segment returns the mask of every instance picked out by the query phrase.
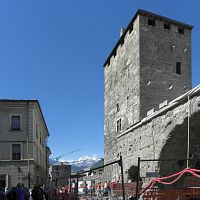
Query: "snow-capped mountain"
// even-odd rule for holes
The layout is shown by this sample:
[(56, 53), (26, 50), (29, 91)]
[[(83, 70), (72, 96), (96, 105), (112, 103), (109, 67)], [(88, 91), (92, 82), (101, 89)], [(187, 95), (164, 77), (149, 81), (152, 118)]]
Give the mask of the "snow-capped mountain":
[(68, 165), (71, 165), (72, 169), (72, 171), (79, 171), (90, 168), (95, 164), (101, 160), (101, 158), (99, 158), (95, 155), (91, 156), (85, 156), (81, 157), (77, 160), (66, 161), (66, 160), (59, 161), (52, 159), (50, 159), (50, 165), (60, 165), (61, 163), (61, 162)]

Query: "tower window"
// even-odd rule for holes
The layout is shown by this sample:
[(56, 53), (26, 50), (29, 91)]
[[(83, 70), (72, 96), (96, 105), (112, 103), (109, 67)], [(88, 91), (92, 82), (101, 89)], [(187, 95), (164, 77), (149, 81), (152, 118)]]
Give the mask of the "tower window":
[(183, 34), (184, 34), (184, 28), (180, 28), (179, 26), (178, 31), (178, 33)]
[(119, 103), (117, 103), (116, 106), (116, 111), (119, 112), (120, 110)]
[(170, 30), (170, 24), (165, 24), (164, 22), (164, 29), (166, 29)]
[(122, 47), (124, 43), (124, 39), (122, 39), (121, 41), (121, 45)]
[(128, 95), (127, 97), (127, 107), (131, 106), (130, 105), (130, 100)]
[(120, 119), (118, 120), (117, 121), (117, 132), (120, 132), (122, 130), (121, 125), (121, 119)]
[(133, 24), (132, 24), (129, 30), (129, 35), (133, 30)]
[(148, 19), (148, 25), (155, 26), (156, 24), (154, 19)]
[(176, 74), (181, 74), (181, 62), (176, 62)]

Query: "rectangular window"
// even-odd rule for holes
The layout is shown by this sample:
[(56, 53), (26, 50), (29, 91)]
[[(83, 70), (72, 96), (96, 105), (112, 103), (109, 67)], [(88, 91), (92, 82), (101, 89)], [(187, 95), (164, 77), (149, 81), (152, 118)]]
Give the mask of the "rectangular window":
[(170, 24), (165, 24), (164, 22), (164, 29), (166, 29), (170, 30)]
[(21, 145), (19, 144), (12, 144), (12, 160), (21, 160)]
[(20, 130), (21, 128), (20, 120), (20, 116), (11, 116), (11, 130)]
[(36, 123), (36, 137), (38, 140), (38, 127)]
[(181, 74), (181, 62), (176, 62), (176, 74)]
[(155, 20), (153, 19), (148, 19), (148, 25), (155, 26), (156, 24)]
[(40, 131), (40, 144), (42, 144), (42, 140), (41, 133)]
[(121, 123), (121, 119), (120, 119), (118, 120), (117, 121), (117, 132), (120, 132), (122, 130)]
[(36, 179), (36, 183), (38, 186), (39, 182), (39, 176), (37, 176)]
[(180, 28), (179, 26), (178, 31), (178, 33), (183, 34), (184, 34), (184, 28)]

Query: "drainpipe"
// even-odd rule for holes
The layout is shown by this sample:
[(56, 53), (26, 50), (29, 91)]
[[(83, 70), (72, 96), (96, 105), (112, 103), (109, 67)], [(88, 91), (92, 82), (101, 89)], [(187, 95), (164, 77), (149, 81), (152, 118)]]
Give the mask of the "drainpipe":
[(31, 188), (30, 183), (30, 167), (29, 152), (29, 101), (27, 101), (27, 157), (28, 171), (28, 188), (30, 189)]
[(154, 120), (152, 120), (152, 129), (151, 133), (152, 135), (153, 149), (153, 157), (155, 160), (155, 144), (154, 131)]

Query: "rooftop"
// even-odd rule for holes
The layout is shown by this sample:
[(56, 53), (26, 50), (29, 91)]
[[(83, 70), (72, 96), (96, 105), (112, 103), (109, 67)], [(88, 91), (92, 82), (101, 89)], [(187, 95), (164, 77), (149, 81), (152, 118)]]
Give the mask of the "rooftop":
[(47, 131), (49, 137), (49, 132), (47, 127), (45, 119), (40, 105), (39, 101), (35, 99), (28, 100), (22, 99), (23, 100), (15, 99), (0, 99), (0, 102), (4, 102), (17, 103), (28, 103), (26, 104), (31, 103), (36, 103), (37, 104), (43, 120), (44, 122), (45, 127)]
[(191, 29), (194, 27), (188, 24), (177, 21), (173, 19), (156, 14), (145, 10), (139, 9), (133, 17), (132, 19), (125, 30), (124, 31), (123, 33), (116, 44), (106, 60), (104, 64), (104, 68), (110, 60), (113, 55), (115, 54), (118, 47), (122, 42), (123, 44), (124, 38), (126, 34), (132, 26), (135, 20), (139, 14), (144, 16), (148, 16), (153, 18), (156, 19), (165, 21), (170, 23), (173, 24), (177, 25), (184, 28), (192, 30)]

